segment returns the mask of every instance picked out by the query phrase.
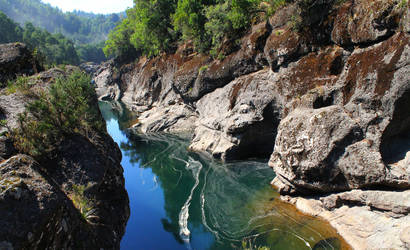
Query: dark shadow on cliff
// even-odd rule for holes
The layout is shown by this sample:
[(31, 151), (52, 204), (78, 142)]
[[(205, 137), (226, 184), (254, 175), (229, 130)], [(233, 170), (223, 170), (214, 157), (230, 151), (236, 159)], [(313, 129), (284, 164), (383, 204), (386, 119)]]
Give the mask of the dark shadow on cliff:
[(383, 161), (387, 164), (395, 163), (405, 158), (406, 153), (410, 151), (410, 91), (408, 88), (404, 93), (395, 103), (395, 108), (392, 119), (390, 123), (385, 130), (382, 137), (381, 142), (380, 150), (382, 157)]
[(246, 128), (245, 132), (239, 134), (233, 135), (241, 138), (240, 144), (234, 149), (226, 153), (226, 159), (227, 161), (235, 159), (236, 160), (243, 160), (253, 158), (268, 158), (272, 153), (274, 149), (275, 140), (277, 135), (277, 129), (280, 123), (280, 119), (279, 108), (276, 107), (274, 101), (273, 103), (268, 104), (263, 111), (263, 120), (255, 123)]

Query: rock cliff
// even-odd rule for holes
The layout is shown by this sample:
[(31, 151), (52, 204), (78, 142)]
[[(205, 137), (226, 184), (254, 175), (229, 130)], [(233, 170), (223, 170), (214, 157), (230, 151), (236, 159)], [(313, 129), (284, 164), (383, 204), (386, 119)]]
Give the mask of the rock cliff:
[[(2, 89), (0, 95), (0, 117), (2, 121), (0, 141), (0, 212), (3, 216), (0, 222), (0, 249), (119, 249), (122, 236), (130, 213), (129, 208), (128, 196), (124, 186), (123, 170), (120, 164), (121, 160), (121, 153), (118, 147), (110, 137), (106, 131), (89, 131), (88, 136), (80, 135), (66, 135), (45, 158), (38, 159), (32, 156), (19, 152), (9, 135), (12, 131), (20, 126), (21, 122), (19, 115), (27, 110), (27, 105), (31, 100), (31, 92), (6, 89)], [(36, 91), (44, 91), (59, 77), (65, 76), (73, 67), (67, 67), (65, 71), (58, 69), (52, 69), (28, 78), (29, 85)], [(97, 97), (89, 102), (94, 103), (97, 110)], [(103, 122), (102, 117), (99, 113), (99, 119)]]
[[(140, 113), (138, 129), (145, 133), (162, 131), (171, 132), (187, 131), (192, 133), (191, 150), (207, 152), (218, 159), (231, 160), (257, 156), (270, 157), (269, 163), (277, 175), (272, 183), (282, 194), (303, 195), (322, 194), (360, 189), (380, 190), (380, 195), (388, 197), (393, 194), (382, 190), (408, 190), (410, 185), (410, 14), (408, 1), (384, 0), (349, 0), (345, 1), (315, 1), (305, 8), (301, 8), (302, 0), (278, 10), (268, 21), (257, 24), (242, 39), (239, 47), (233, 47), (223, 60), (216, 60), (194, 52), (190, 44), (181, 45), (175, 53), (162, 55), (151, 59), (141, 58), (136, 62), (120, 63), (113, 61), (102, 66), (95, 79), (98, 88), (103, 90), (99, 98), (121, 100), (131, 109)], [(382, 216), (401, 217), (394, 223), (408, 223), (408, 195), (404, 195), (406, 191), (398, 191), (405, 199), (399, 216), (379, 212), (393, 210), (389, 208), (369, 212), (368, 222), (378, 214)], [(358, 199), (341, 205), (373, 209), (370, 196), (365, 195)], [(381, 229), (377, 227), (369, 228), (369, 234), (388, 231), (393, 225)], [(340, 211), (339, 206), (325, 206), (321, 204), (319, 208), (328, 211)], [(405, 239), (401, 238), (395, 246), (405, 249)], [(348, 228), (338, 228), (342, 235), (348, 238)], [(372, 241), (372, 237), (362, 236), (364, 242)], [(351, 244), (359, 249), (366, 249), (365, 245)], [(379, 247), (390, 247), (386, 241), (380, 243)], [(401, 233), (410, 230), (400, 227)], [(383, 239), (389, 235), (377, 234)], [(366, 245), (371, 249), (378, 245)], [(346, 207), (345, 214), (352, 212)]]

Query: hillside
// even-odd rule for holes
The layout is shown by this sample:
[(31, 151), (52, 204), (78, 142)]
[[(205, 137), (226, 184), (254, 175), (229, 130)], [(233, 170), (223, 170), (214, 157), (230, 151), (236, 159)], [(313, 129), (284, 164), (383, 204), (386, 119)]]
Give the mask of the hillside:
[(90, 55), (79, 53), (80, 51), (75, 48), (73, 42), (65, 37), (61, 34), (52, 34), (45, 30), (35, 27), (30, 23), (26, 23), (24, 27), (22, 27), (9, 18), (3, 13), (0, 10), (0, 31), (2, 35), (0, 38), (0, 44), (16, 42), (21, 42), (26, 44), (40, 63), (45, 66), (64, 64), (70, 64), (75, 65), (80, 62), (79, 54), (83, 56), (80, 58), (84, 61), (89, 61), (95, 59)]
[(61, 33), (73, 40), (77, 44), (99, 43), (105, 40), (109, 32), (114, 28), (116, 24), (121, 18), (121, 14), (97, 15), (89, 13), (79, 12), (71, 12), (65, 13), (60, 10), (42, 2), (39, 0), (0, 0), (0, 10), (16, 22), (23, 24), (30, 21), (34, 25), (45, 29), (51, 33)]

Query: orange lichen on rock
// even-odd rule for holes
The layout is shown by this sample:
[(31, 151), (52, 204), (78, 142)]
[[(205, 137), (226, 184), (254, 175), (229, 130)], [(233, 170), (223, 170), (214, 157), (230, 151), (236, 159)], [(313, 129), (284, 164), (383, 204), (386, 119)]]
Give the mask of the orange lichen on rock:
[[(349, 68), (348, 74), (346, 80), (346, 85), (344, 89), (344, 103), (349, 102), (355, 88), (365, 88), (377, 95), (382, 96), (389, 88), (395, 72), (397, 64), (402, 54), (404, 49), (409, 43), (409, 38), (402, 33), (398, 33), (398, 34), (387, 40), (381, 43), (353, 54), (348, 59), (347, 64)], [(375, 78), (376, 83), (373, 91), (374, 82), (367, 79)]]

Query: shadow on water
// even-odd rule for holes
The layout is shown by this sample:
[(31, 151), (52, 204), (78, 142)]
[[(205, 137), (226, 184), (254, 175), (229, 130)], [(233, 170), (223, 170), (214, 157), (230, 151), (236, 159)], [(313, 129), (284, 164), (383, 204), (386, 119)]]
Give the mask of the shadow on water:
[(174, 136), (161, 134), (147, 135), (137, 135), (125, 129), (136, 117), (117, 104), (115, 112), (111, 103), (100, 103), (100, 108), (107, 123), (108, 132), (120, 146), (123, 156), (122, 164), (126, 181), (126, 187), (130, 198), (131, 214), (126, 233), (121, 242), (121, 249), (241, 249), (243, 240), (249, 242), (254, 246), (267, 246), (271, 249), (345, 249), (346, 245), (328, 224), (317, 219), (298, 213), (294, 207), (280, 201), (279, 194), (268, 185), (274, 174), (265, 161), (243, 161), (225, 164), (192, 152), (187, 151), (188, 141)]

